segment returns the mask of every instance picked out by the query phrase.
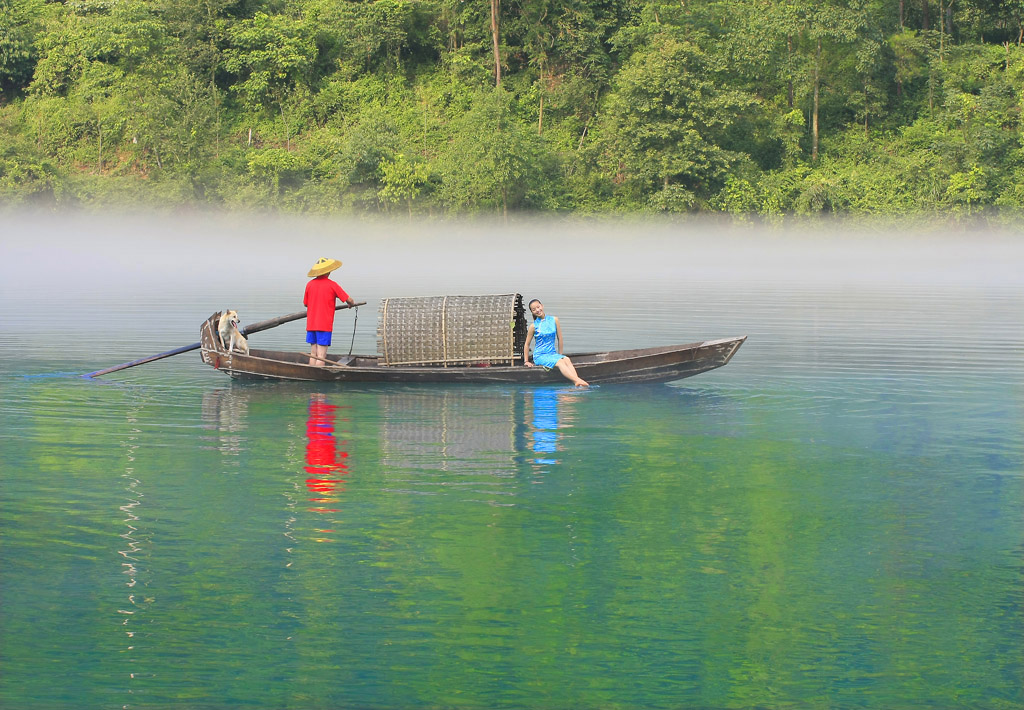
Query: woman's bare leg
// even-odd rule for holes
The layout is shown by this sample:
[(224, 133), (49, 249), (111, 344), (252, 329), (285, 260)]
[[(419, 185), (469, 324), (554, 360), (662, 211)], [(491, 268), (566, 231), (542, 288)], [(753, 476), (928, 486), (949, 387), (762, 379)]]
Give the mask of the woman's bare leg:
[(569, 358), (564, 356), (557, 361), (556, 365), (560, 372), (568, 379), (573, 382), (576, 387), (588, 387), (589, 383), (580, 378)]

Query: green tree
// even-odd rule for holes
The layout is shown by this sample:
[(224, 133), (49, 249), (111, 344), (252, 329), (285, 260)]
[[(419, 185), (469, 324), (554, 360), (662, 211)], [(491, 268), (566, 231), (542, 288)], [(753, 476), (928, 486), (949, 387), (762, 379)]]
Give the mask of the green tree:
[(232, 85), (231, 90), (239, 95), (247, 109), (258, 111), (273, 106), (279, 110), (286, 134), (286, 148), (291, 148), (291, 131), (286, 113), (287, 97), (298, 85), (308, 81), (311, 68), (316, 56), (316, 47), (304, 23), (282, 15), (270, 15), (259, 11), (254, 18), (236, 23), (229, 28), (227, 35), (228, 47), (224, 54), (224, 67), (239, 77), (239, 81)]
[(191, 74), (206, 78), (212, 85), (223, 60), (223, 37), (233, 20), (232, 14), (238, 11), (239, 0), (162, 0), (161, 13), (168, 33), (176, 39), (174, 46), (176, 58)]
[(507, 220), (510, 209), (541, 207), (544, 201), (543, 189), (548, 168), (545, 164), (546, 153), (541, 138), (515, 117), (511, 105), (511, 98), (504, 90), (496, 89), (479, 93), (475, 98), (472, 108), (451, 124), (451, 140), (443, 157), (440, 193), (443, 201), (455, 211), (472, 210), (489, 207), (499, 209)]
[(278, 148), (268, 148), (257, 151), (253, 151), (247, 163), (247, 167), (250, 174), (270, 189), (272, 198), (279, 196), (285, 188), (296, 188), (308, 175), (310, 167), (304, 157), (295, 153)]
[(163, 27), (149, 5), (139, 0), (128, 0), (112, 4), (101, 3), (78, 5), (63, 9), (50, 18), (45, 29), (38, 38), (40, 58), (36, 66), (30, 89), (35, 95), (64, 96), (83, 75), (89, 63), (97, 63), (116, 68), (123, 74), (141, 72), (159, 71), (161, 56), (167, 40)]
[(104, 150), (111, 151), (120, 141), (127, 124), (128, 104), (121, 85), (124, 79), (123, 73), (117, 68), (98, 62), (90, 62), (85, 68), (82, 76), (69, 96), (70, 103), (79, 108), (79, 118), (83, 123), (83, 136), (92, 136), (95, 140), (95, 173), (102, 173), (104, 169)]
[(712, 57), (695, 42), (666, 32), (650, 36), (648, 45), (632, 55), (614, 80), (611, 92), (605, 101), (597, 128), (599, 160), (607, 177), (632, 200), (642, 200), (645, 195), (656, 194), (659, 206), (672, 211), (686, 211), (699, 199), (707, 198), (722, 185), (728, 172), (742, 157), (722, 146), (725, 132), (755, 101), (749, 94), (717, 85), (710, 64)]
[(216, 102), (212, 94), (218, 90), (210, 86), (206, 79), (181, 69), (150, 82), (135, 82), (129, 89), (131, 100), (135, 108), (130, 117), (128, 129), (131, 133), (133, 143), (144, 153), (150, 153), (158, 169), (173, 166), (191, 177), (195, 175), (202, 161), (216, 152)]
[[(809, 117), (811, 162), (817, 161), (820, 147), (822, 94), (835, 78), (841, 78), (844, 54), (855, 50), (864, 30), (871, 26), (870, 6), (845, 0), (809, 1), (779, 3), (769, 0), (739, 0), (735, 6), (737, 36), (730, 41), (740, 58), (748, 58), (751, 53), (756, 55), (750, 63), (769, 77), (773, 87), (785, 86), (787, 111), (803, 100)], [(869, 52), (861, 61), (845, 62), (846, 66), (862, 73), (872, 67)], [(753, 40), (755, 51), (737, 49), (736, 45)], [(862, 78), (852, 82), (862, 87), (866, 85)]]
[(984, 170), (978, 166), (973, 166), (968, 172), (957, 172), (950, 176), (949, 183), (946, 192), (946, 196), (956, 211), (964, 211), (968, 216), (976, 209), (978, 205), (989, 197), (986, 176)]
[(45, 8), (43, 0), (0, 0), (0, 101), (9, 100), (12, 93), (20, 92), (27, 86), (33, 74), (37, 55), (35, 44), (35, 37), (42, 25)]
[(406, 202), (410, 219), (413, 217), (412, 203), (418, 197), (429, 177), (428, 169), (421, 163), (411, 163), (403, 153), (399, 153), (392, 159), (381, 161), (380, 165), (382, 186), (378, 193), (382, 202), (389, 203)]
[(895, 70), (894, 75), (897, 92), (897, 98), (902, 98), (905, 86), (913, 84), (927, 73), (929, 48), (927, 43), (919, 32), (912, 30), (906, 30), (889, 36), (887, 41), (894, 58)]

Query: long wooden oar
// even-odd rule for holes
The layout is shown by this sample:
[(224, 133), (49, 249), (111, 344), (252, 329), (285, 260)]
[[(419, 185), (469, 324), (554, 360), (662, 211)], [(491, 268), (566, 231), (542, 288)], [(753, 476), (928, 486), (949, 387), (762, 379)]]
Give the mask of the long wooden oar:
[[(84, 378), (93, 378), (176, 355), (198, 349), (202, 346), (198, 342), (190, 345), (184, 346), (158, 354), (104, 369), (83, 375)], [(270, 329), (286, 323), (306, 317), (308, 311), (299, 312), (255, 323), (241, 329), (243, 335), (247, 336), (254, 333)], [(341, 310), (351, 308), (346, 304), (336, 306), (335, 310)], [(353, 307), (364, 306), (366, 302), (356, 302)]]

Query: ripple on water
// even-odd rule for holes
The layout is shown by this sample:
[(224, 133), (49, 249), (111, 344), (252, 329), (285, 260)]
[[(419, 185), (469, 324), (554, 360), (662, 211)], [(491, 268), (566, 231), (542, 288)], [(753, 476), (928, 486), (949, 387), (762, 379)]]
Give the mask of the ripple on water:
[[(227, 705), (341, 707), (486, 707), (662, 707), (787, 706), (966, 707), (1020, 707), (1022, 538), (1024, 331), (1021, 279), (993, 258), (993, 286), (929, 257), (880, 274), (877, 253), (829, 263), (764, 243), (755, 257), (724, 246), (693, 250), (681, 238), (600, 253), (617, 256), (556, 279), (508, 260), (509, 281), (474, 267), (502, 290), (534, 289), (561, 320), (569, 350), (588, 350), (750, 336), (728, 367), (670, 385), (557, 388), (373, 386), (233, 382), (189, 353), (91, 381), (72, 376), (190, 343), (208, 313), (232, 303), (252, 320), (292, 312), (303, 279), (270, 278), (190, 289), (175, 268), (111, 282), (108, 291), (65, 302), (0, 300), (0, 456), (5, 670), (0, 691), (12, 707)], [(437, 243), (421, 239), (416, 278), (398, 280), (385, 258), (345, 259), (352, 291), (366, 297), (450, 293), (469, 268), (436, 264)], [(270, 274), (287, 269), (286, 257), (311, 248), (297, 229), (288, 244), (244, 234), (252, 269)], [(260, 336), (259, 341), (303, 350), (301, 323)], [(356, 351), (375, 351), (373, 306), (360, 315)], [(61, 339), (38, 325), (61, 312)]]

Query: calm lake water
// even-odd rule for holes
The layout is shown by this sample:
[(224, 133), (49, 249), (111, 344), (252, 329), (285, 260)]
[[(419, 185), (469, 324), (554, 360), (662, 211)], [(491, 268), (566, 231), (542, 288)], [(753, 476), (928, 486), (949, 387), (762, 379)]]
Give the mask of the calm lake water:
[[(1015, 233), (921, 234), (732, 230), (703, 226), (362, 224), (196, 216), (172, 220), (21, 217), (0, 223), (0, 706), (7, 708), (1021, 708), (1024, 689), (1024, 237)], [(300, 310), (306, 271), (320, 255), (344, 260), (338, 279), (366, 307), (338, 317), (332, 352), (375, 352), (376, 305), (381, 297), (521, 292), (560, 317), (569, 351), (666, 344), (741, 335), (750, 337), (726, 368), (668, 385), (522, 388), (507, 386), (358, 386), (233, 382), (189, 353), (91, 381), (78, 375), (197, 341), (199, 323), (217, 309), (236, 308), (245, 324)], [(253, 336), (257, 346), (305, 349), (301, 321)]]

